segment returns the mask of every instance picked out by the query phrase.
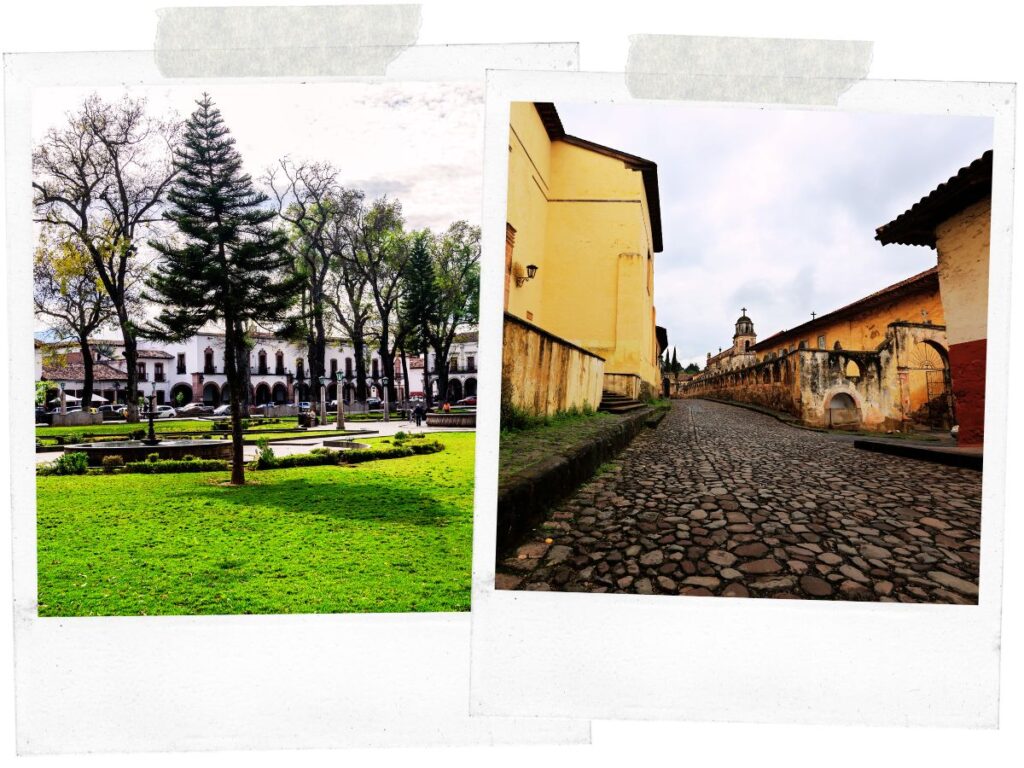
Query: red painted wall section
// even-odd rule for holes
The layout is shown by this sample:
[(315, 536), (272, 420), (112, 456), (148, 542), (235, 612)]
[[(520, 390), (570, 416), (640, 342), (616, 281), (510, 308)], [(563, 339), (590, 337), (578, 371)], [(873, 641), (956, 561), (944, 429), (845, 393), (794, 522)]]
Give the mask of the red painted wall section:
[(950, 372), (959, 428), (958, 445), (965, 447), (982, 445), (984, 436), (984, 417), (987, 339), (980, 339), (949, 346)]

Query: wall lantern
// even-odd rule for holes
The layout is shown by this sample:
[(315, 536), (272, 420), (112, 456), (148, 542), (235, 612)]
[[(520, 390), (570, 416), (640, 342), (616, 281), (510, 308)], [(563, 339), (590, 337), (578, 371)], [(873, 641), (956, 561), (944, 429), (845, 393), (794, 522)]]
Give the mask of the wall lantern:
[(526, 266), (525, 271), (520, 263), (516, 262), (513, 267), (513, 271), (517, 287), (521, 287), (527, 281), (534, 279), (538, 270), (537, 265), (533, 264)]

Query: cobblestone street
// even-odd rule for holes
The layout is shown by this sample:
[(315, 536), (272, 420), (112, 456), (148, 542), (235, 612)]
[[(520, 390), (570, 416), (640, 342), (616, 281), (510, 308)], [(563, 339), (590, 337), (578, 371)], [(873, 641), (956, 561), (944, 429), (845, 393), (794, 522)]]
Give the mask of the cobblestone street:
[(947, 603), (977, 603), (981, 492), (981, 472), (858, 450), (849, 441), (785, 425), (767, 415), (708, 401), (678, 400), (658, 428), (643, 433), (604, 470), (548, 515), (548, 519), (513, 556), (498, 563), (497, 588), (541, 590)]

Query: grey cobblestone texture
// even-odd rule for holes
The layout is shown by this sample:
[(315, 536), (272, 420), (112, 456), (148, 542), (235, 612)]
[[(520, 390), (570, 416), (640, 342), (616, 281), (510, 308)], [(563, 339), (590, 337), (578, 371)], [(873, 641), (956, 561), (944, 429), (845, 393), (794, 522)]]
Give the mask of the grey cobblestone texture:
[(619, 457), (552, 512), (526, 543), (498, 564), (497, 587), (511, 589), (964, 604), (977, 603), (980, 536), (981, 472), (856, 450), (850, 442), (785, 425), (768, 416), (710, 401), (680, 400), (658, 429), (641, 434)]

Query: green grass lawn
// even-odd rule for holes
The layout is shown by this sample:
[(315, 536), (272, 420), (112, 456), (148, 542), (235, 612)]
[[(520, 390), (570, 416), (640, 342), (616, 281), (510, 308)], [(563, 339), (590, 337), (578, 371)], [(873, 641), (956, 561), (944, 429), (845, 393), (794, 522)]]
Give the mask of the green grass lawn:
[(474, 433), (437, 434), (446, 447), (441, 453), (346, 466), (329, 466), (247, 472), (248, 486), (224, 486), (229, 473), (165, 475), (55, 476), (37, 477), (38, 591), (39, 616), (447, 611), (468, 611), (470, 600)]
[(546, 424), (539, 424), (523, 429), (502, 431), (500, 437), (499, 482), (539, 462), (549, 459), (553, 456), (571, 451), (577, 445), (587, 441), (610, 423), (621, 418), (604, 412), (588, 414), (561, 414), (549, 418)]

